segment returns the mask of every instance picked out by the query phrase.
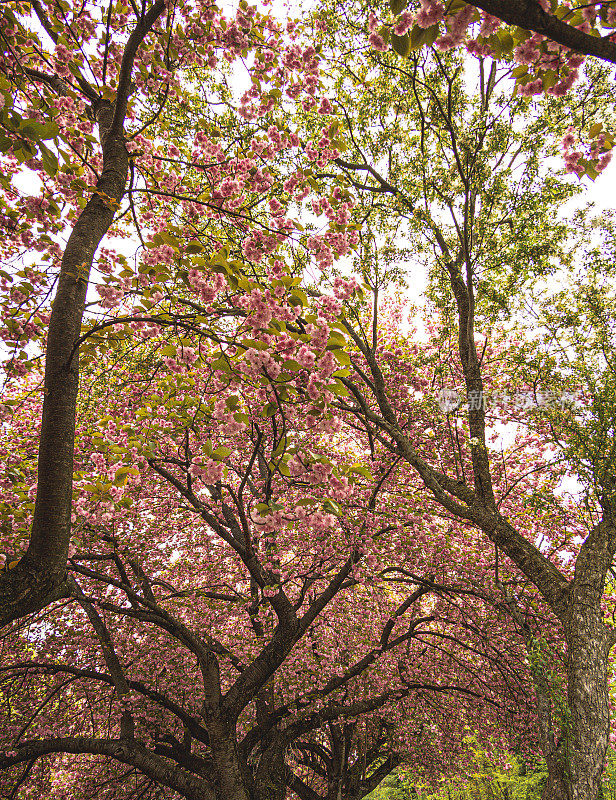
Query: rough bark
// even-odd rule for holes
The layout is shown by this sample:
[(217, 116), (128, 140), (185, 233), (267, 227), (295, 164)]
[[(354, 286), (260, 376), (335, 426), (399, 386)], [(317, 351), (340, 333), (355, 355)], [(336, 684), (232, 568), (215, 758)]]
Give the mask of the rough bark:
[(547, 778), (542, 794), (542, 800), (571, 800), (571, 784), (566, 731), (559, 725), (560, 720), (554, 718), (554, 699), (553, 694), (542, 675), (536, 675), (535, 680), (538, 725), (540, 746), (546, 762)]
[(30, 543), (27, 552), (14, 569), (0, 576), (0, 625), (38, 609), (62, 595), (66, 589), (63, 585), (71, 528), (72, 483), (76, 409), (79, 378), (79, 352), (72, 352), (80, 334), (90, 270), (96, 250), (112, 223), (116, 206), (123, 196), (128, 174), (128, 156), (122, 135), (109, 135), (113, 114), (113, 107), (107, 102), (96, 109), (104, 161), (103, 170), (94, 192), (73, 228), (63, 255), (56, 295), (53, 302), (47, 341), (42, 418), (38, 462), (38, 485)]
[(544, 753), (546, 758), (547, 778), (542, 794), (541, 800), (571, 800), (571, 786), (567, 760), (563, 744), (556, 752), (549, 754)]
[(201, 710), (201, 715), (208, 734), (216, 781), (217, 793), (221, 800), (250, 800), (249, 794), (245, 786), (245, 776), (242, 771), (237, 749), (235, 730), (235, 721), (223, 708), (222, 697), (220, 689), (220, 674), (219, 665), (215, 656), (212, 652), (207, 658), (201, 659), (201, 668), (204, 690), (204, 699)]
[(254, 795), (259, 800), (285, 800), (287, 784), (287, 770), (284, 758), (286, 741), (278, 732), (274, 732), (268, 739), (267, 743), (260, 757), (255, 776)]
[(570, 763), (573, 800), (595, 800), (598, 794), (608, 745), (609, 730), (608, 657), (613, 642), (611, 632), (604, 626), (601, 605), (607, 572), (612, 563), (616, 546), (616, 530), (611, 522), (604, 520), (593, 529), (582, 546), (577, 560), (572, 588), (569, 616), (564, 626), (568, 652), (568, 702), (571, 715), (570, 726)]

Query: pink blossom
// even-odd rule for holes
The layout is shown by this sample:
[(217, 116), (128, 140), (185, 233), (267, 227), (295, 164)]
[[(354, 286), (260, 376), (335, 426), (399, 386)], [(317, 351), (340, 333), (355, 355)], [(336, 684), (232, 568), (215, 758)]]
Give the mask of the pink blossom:
[(480, 35), (483, 37), (487, 37), (495, 33), (502, 24), (500, 18), (491, 15), (485, 12), (482, 12), (482, 22), (480, 30)]
[(296, 359), (299, 364), (305, 369), (313, 369), (315, 362), (315, 354), (304, 344), (298, 351), (296, 355)]
[(374, 13), (370, 11), (368, 18), (368, 31), (371, 33), (375, 32), (379, 26), (379, 22)]
[(359, 286), (357, 280), (353, 277), (346, 281), (340, 277), (334, 279), (333, 286), (336, 297), (343, 301), (348, 300)]
[(437, 0), (421, 0), (421, 7), (416, 20), (418, 26), (422, 28), (428, 28), (440, 21), (444, 18), (445, 10), (444, 6)]
[(414, 21), (414, 15), (409, 11), (404, 11), (398, 18), (396, 23), (393, 28), (393, 33), (399, 36), (401, 36), (408, 32), (412, 26)]
[(388, 48), (388, 46), (384, 39), (377, 32), (371, 33), (368, 39), (369, 42), (374, 49), (380, 52), (385, 52)]
[(514, 49), (514, 56), (517, 62), (521, 64), (531, 64), (536, 61), (540, 54), (538, 47), (538, 41), (532, 36)]

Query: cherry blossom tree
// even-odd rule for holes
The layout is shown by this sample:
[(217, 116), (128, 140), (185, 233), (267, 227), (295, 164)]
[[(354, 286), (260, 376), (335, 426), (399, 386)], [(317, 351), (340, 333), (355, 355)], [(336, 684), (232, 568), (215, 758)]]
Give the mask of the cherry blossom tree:
[[(123, 356), (121, 370), (102, 363), (80, 405), (74, 513), (67, 594), (64, 601), (13, 626), (3, 639), (3, 781), (7, 790), (83, 797), (85, 773), (91, 794), (233, 798), (285, 798), (289, 789), (301, 798), (363, 797), (398, 763), (410, 757), (422, 762), (426, 781), (459, 769), (471, 755), (463, 743), (469, 729), (480, 730), (496, 746), (532, 745), (535, 720), (527, 697), (533, 681), (511, 613), (492, 597), (476, 565), (489, 563), (479, 539), (463, 542), (457, 562), (442, 563), (443, 542), (459, 534), (413, 499), (409, 467), (380, 447), (371, 450), (365, 431), (342, 428), (342, 418), (327, 406), (340, 371), (327, 321), (297, 323), (317, 329), (299, 334), (290, 323), (278, 349), (259, 349), (264, 309), (258, 305), (238, 325), (243, 345), (220, 366), (216, 347), (184, 331), (175, 356), (168, 355), (171, 336), (158, 334)], [(23, 473), (5, 485), (5, 502), (14, 504), (34, 477), (35, 448), (21, 439), (19, 424), (4, 427), (3, 458)], [(41, 393), (31, 377), (15, 391), (11, 407), (19, 420), (38, 420)], [(531, 594), (518, 600), (535, 632), (546, 627)], [(270, 325), (285, 304), (269, 296)], [(286, 403), (265, 400), (286, 393)], [(241, 335), (249, 327), (252, 347)]]
[[(357, 209), (358, 218), (374, 217), (374, 228), (358, 258), (356, 275), (370, 290), (373, 323), (366, 321), (357, 301), (349, 303), (343, 324), (357, 354), (350, 359), (351, 376), (340, 378), (350, 395), (339, 406), (356, 415), (374, 438), (414, 468), (432, 501), (452, 518), (479, 530), (535, 585), (561, 627), (567, 647), (567, 704), (560, 703), (560, 724), (545, 737), (545, 756), (553, 771), (546, 790), (550, 796), (596, 797), (610, 733), (608, 696), (609, 654), (614, 642), (613, 628), (604, 619), (605, 582), (616, 549), (612, 511), (611, 466), (603, 443), (583, 456), (569, 447), (568, 434), (583, 440), (596, 425), (592, 415), (602, 415), (595, 403), (585, 425), (571, 427), (564, 412), (548, 427), (540, 421), (528, 423), (533, 434), (519, 445), (534, 462), (561, 460), (586, 487), (587, 509), (558, 527), (558, 538), (565, 544), (575, 570), (565, 569), (556, 552), (550, 556), (541, 548), (538, 528), (527, 529), (524, 520), (507, 505), (513, 497), (524, 498), (523, 486), (501, 486), (493, 418), (486, 409), (483, 394), (493, 388), (490, 362), (496, 325), (521, 329), (511, 344), (526, 353), (522, 341), (535, 335), (517, 316), (528, 313), (532, 285), (560, 266), (565, 272), (571, 260), (558, 226), (549, 217), (549, 202), (569, 186), (543, 171), (536, 143), (529, 152), (519, 139), (509, 162), (501, 155), (520, 128), (514, 100), (498, 94), (499, 69), (479, 61), (479, 99), (474, 107), (464, 94), (458, 62), (435, 51), (431, 61), (414, 58), (406, 69), (377, 47), (372, 67), (354, 62), (348, 50), (342, 59), (334, 47), (332, 58), (342, 63), (347, 86), (367, 86), (365, 112), (355, 116), (341, 94), (342, 80), (336, 84), (335, 96), (341, 105), (340, 127), (348, 129), (349, 152), (334, 162), (350, 185), (367, 198)], [(398, 361), (398, 347), (387, 344), (376, 321), (384, 288), (398, 273), (404, 250), (395, 244), (405, 235), (431, 265), (431, 297), (443, 309), (443, 347), (451, 346), (451, 331), (456, 333), (457, 364), (450, 376), (466, 403), (437, 434), (434, 421), (427, 427), (416, 411), (427, 399), (415, 396), (416, 386)], [(527, 395), (539, 383), (547, 393), (572, 371), (569, 365), (560, 373), (546, 369), (504, 390)], [(340, 180), (331, 165), (317, 176), (324, 181)], [(526, 159), (516, 180), (510, 168), (520, 156)], [(544, 501), (553, 509), (561, 504), (557, 491)], [(554, 519), (542, 535), (553, 542)], [(547, 713), (552, 721), (557, 710), (552, 696)], [(538, 215), (528, 227), (522, 221), (528, 212)], [(347, 43), (354, 30), (340, 22)], [(519, 376), (520, 355), (509, 374)], [(549, 101), (553, 110), (565, 108), (557, 101)], [(458, 452), (449, 456), (452, 436)], [(444, 373), (436, 372), (434, 381), (438, 387)], [(395, 94), (391, 91), (393, 75), (398, 86)], [(414, 105), (416, 116), (406, 116)]]
[[(586, 56), (592, 56), (602, 62), (616, 63), (616, 43), (614, 31), (616, 16), (611, 0), (581, 4), (508, 0), (469, 3), (459, 0), (453, 2), (390, 0), (390, 2), (365, 9), (343, 3), (339, 4), (339, 17), (355, 17), (355, 23), (362, 27), (371, 46), (377, 52), (393, 51), (404, 60), (411, 59), (423, 47), (434, 47), (440, 52), (457, 50), (482, 58), (493, 58), (504, 64), (517, 63), (512, 76), (515, 80), (514, 89), (520, 96), (531, 97), (545, 93), (557, 97), (565, 97), (577, 81)], [(594, 180), (610, 161), (614, 140), (612, 127), (604, 127), (602, 120), (596, 120), (590, 130), (577, 130), (577, 146), (569, 152), (577, 154), (578, 173)], [(365, 17), (360, 21), (357, 17), (365, 11)]]
[[(616, 13), (611, 2), (597, 2), (578, 4), (528, 0), (492, 0), (470, 4), (460, 1), (444, 3), (433, 0), (422, 0), (418, 3), (410, 3), (405, 0), (390, 0), (389, 6), (374, 8), (368, 20), (369, 40), (377, 51), (386, 51), (390, 45), (403, 59), (424, 45), (435, 45), (441, 52), (461, 47), (473, 55), (492, 57), (507, 62), (512, 59), (518, 63), (514, 73), (517, 91), (525, 97), (545, 93), (563, 97), (578, 79), (579, 68), (587, 55), (611, 64), (616, 63)], [(594, 179), (606, 156), (600, 153), (612, 150), (613, 135), (596, 142), (599, 131), (595, 129), (588, 136), (593, 153), (585, 173)]]
[[(382, 71), (356, 125), (342, 82), (367, 83), (367, 71), (319, 72), (319, 53), (292, 22), (283, 28), (243, 3), (231, 20), (208, 4), (111, 4), (106, 8), (23, 2), (3, 9), (2, 117), (4, 256), (14, 264), (1, 275), (10, 389), (3, 403), (6, 471), (1, 528), (7, 568), (0, 574), (0, 618), (6, 623), (59, 601), (6, 633), (7, 748), (2, 759), (10, 792), (73, 791), (77, 772), (99, 755), (96, 791), (235, 798), (283, 798), (288, 787), (301, 797), (360, 796), (410, 752), (433, 778), (462, 760), (464, 730), (474, 726), (510, 747), (533, 727), (550, 767), (549, 795), (595, 798), (609, 731), (606, 681), (613, 633), (603, 625), (603, 584), (613, 556), (609, 469), (597, 470), (584, 511), (558, 493), (558, 480), (589, 458), (568, 444), (579, 431), (565, 416), (535, 421), (516, 452), (498, 457), (481, 399), (485, 386), (511, 391), (524, 345), (475, 339), (475, 326), (501, 325), (552, 258), (564, 263), (566, 228), (547, 219), (550, 209), (574, 190), (541, 172), (543, 115), (525, 139), (498, 119), (514, 120), (542, 77), (570, 171), (592, 176), (606, 165), (612, 139), (593, 123), (584, 153), (566, 126), (587, 120), (580, 106), (558, 101), (578, 77), (576, 56), (520, 34), (519, 54), (533, 69), (517, 75), (519, 99), (503, 101), (495, 90), (499, 70), (479, 60), (480, 97), (474, 107), (464, 97), (455, 57), (440, 55), (430, 73), (412, 53), (417, 27), (438, 39), (441, 9), (422, 8), (429, 28), (404, 15), (394, 23), (394, 48), (411, 58), (412, 70), (390, 63), (383, 29), (369, 16), (373, 62)], [(411, 344), (403, 330), (402, 304), (382, 305), (383, 286), (400, 277), (400, 250), (390, 246), (391, 220), (434, 267), (431, 294), (443, 322), (426, 348)], [(439, 414), (426, 389), (448, 373), (469, 397), (468, 416)], [(474, 14), (461, 8), (436, 47), (454, 48)], [(523, 177), (508, 185), (498, 167), (521, 141)], [(18, 189), (22, 165), (40, 176), (40, 195), (30, 198)], [(376, 111), (391, 130), (366, 148)], [(333, 265), (356, 249), (357, 280)], [(563, 537), (547, 555), (535, 538), (556, 529)], [(242, 93), (233, 88), (240, 62), (249, 65), (250, 86)], [(416, 103), (414, 139), (404, 131), (407, 98)], [(521, 699), (534, 687), (536, 719), (526, 719)], [(292, 207), (309, 208), (317, 221), (289, 217)], [(497, 44), (477, 40), (474, 50), (484, 60)], [(45, 377), (39, 393), (36, 363), (45, 349)], [(123, 252), (132, 236), (140, 242), (135, 259)], [(558, 385), (565, 370), (551, 369), (545, 384)], [(451, 350), (452, 330), (457, 332), (457, 357), (440, 358)], [(591, 97), (608, 84), (599, 69)], [(495, 36), (496, 23), (488, 18), (481, 37)], [(393, 70), (406, 92), (390, 93)], [(88, 391), (77, 394), (82, 371), (88, 370)], [(550, 232), (542, 249), (532, 225)], [(437, 204), (454, 220), (451, 227), (434, 211)], [(37, 453), (26, 434), (34, 429), (41, 444)]]
[[(285, 46), (278, 24), (242, 3), (234, 18), (228, 20), (212, 3), (136, 3), (82, 4), (43, 3), (38, 1), (2, 5), (1, 116), (3, 258), (9, 267), (2, 274), (3, 339), (11, 355), (4, 368), (12, 375), (25, 374), (44, 349), (46, 376), (38, 461), (38, 492), (28, 547), (13, 569), (0, 576), (0, 619), (5, 622), (61, 596), (70, 532), (75, 417), (82, 324), (97, 322), (99, 345), (108, 331), (104, 316), (94, 319), (83, 311), (109, 309), (108, 319), (126, 297), (125, 311), (137, 321), (155, 324), (149, 310), (177, 279), (196, 283), (206, 304), (221, 287), (221, 277), (209, 284), (189, 262), (204, 250), (208, 258), (229, 242), (221, 263), (237, 247), (249, 256), (273, 252), (295, 229), (275, 197), (265, 212), (260, 205), (275, 183), (267, 162), (300, 144), (273, 113), (284, 90), (293, 98), (313, 102), (317, 84), (315, 50), (295, 43), (291, 24)], [(180, 151), (172, 140), (174, 111), (185, 106), (191, 79), (209, 93), (204, 114), (190, 122), (191, 142)], [(228, 87), (231, 63), (249, 65), (253, 88), (239, 101)], [(220, 145), (212, 109), (221, 108), (236, 119), (234, 138)], [(146, 250), (134, 264), (121, 249), (129, 236), (139, 237)], [(40, 190), (33, 195), (19, 189), (24, 168), (38, 176)], [(300, 195), (305, 189), (300, 174), (286, 183), (285, 193)], [(267, 135), (255, 137), (260, 121), (271, 120)], [(175, 253), (185, 258), (179, 275), (175, 272)], [(87, 289), (98, 283), (98, 304)], [(114, 237), (101, 248), (104, 236)], [(339, 236), (338, 248), (348, 246)]]

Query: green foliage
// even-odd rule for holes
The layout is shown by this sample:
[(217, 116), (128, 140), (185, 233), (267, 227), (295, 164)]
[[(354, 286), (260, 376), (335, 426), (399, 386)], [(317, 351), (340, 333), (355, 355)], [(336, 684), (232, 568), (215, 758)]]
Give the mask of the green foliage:
[[(518, 756), (503, 757), (504, 766), (495, 765), (478, 749), (473, 767), (476, 771), (468, 770), (465, 780), (448, 783), (444, 782), (440, 791), (436, 793), (422, 790), (422, 786), (414, 783), (412, 768), (404, 767), (389, 775), (372, 793), (367, 796), (366, 800), (541, 800), (547, 776), (545, 764), (542, 760)], [(616, 800), (616, 753), (610, 749), (601, 787), (600, 800)]]

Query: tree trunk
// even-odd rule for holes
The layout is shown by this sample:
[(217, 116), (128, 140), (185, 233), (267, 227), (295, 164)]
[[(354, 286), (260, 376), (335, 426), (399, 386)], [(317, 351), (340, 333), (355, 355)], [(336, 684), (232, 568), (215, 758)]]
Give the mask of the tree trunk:
[(144, 39), (165, 9), (165, 0), (156, 0), (149, 10), (142, 13), (124, 48), (115, 103), (105, 100), (84, 80), (77, 80), (91, 104), (98, 126), (103, 162), (103, 167), (94, 192), (83, 209), (69, 237), (62, 259), (56, 293), (52, 306), (46, 345), (44, 393), (37, 472), (37, 491), (29, 547), (15, 568), (0, 575), (0, 627), (41, 608), (67, 593), (64, 582), (71, 530), (72, 489), (76, 407), (79, 382), (79, 354), (76, 344), (80, 336), (90, 272), (97, 248), (109, 229), (125, 192), (129, 163), (124, 137), (124, 126), (135, 56)]
[(239, 762), (234, 736), (228, 725), (220, 717), (216, 718), (210, 716), (206, 723), (209, 736), (216, 777), (217, 793), (220, 800), (252, 800), (246, 788)]
[(610, 726), (607, 674), (608, 670), (608, 656), (611, 644), (606, 635), (600, 615), (595, 609), (580, 607), (576, 615), (576, 624), (570, 626), (566, 632), (568, 651), (568, 699), (571, 712), (569, 754), (573, 800), (597, 800), (607, 751)]
[(542, 800), (572, 800), (568, 754), (569, 712), (563, 686), (554, 685), (554, 681), (549, 679), (549, 668), (547, 660), (541, 657), (541, 648), (538, 649), (532, 636), (528, 636), (526, 643), (534, 681), (537, 712), (537, 723), (540, 747), (546, 762), (547, 778), (542, 794)]
[(285, 800), (287, 788), (286, 780), (287, 772), (284, 758), (285, 742), (278, 732), (274, 731), (268, 739), (267, 745), (260, 756), (255, 778), (255, 800)]
[(604, 592), (606, 574), (612, 563), (616, 546), (616, 531), (609, 516), (594, 527), (583, 544), (577, 559), (570, 600), (569, 612), (564, 627), (568, 651), (568, 706), (570, 710), (569, 757), (573, 800), (597, 800), (607, 751), (610, 725), (608, 684), (607, 680), (609, 652), (614, 643), (613, 632), (603, 622), (602, 600)]
[(554, 753), (546, 755), (547, 777), (546, 783), (542, 793), (541, 800), (571, 800), (572, 794), (570, 779), (570, 770), (566, 750), (566, 743), (564, 738), (556, 749)]

